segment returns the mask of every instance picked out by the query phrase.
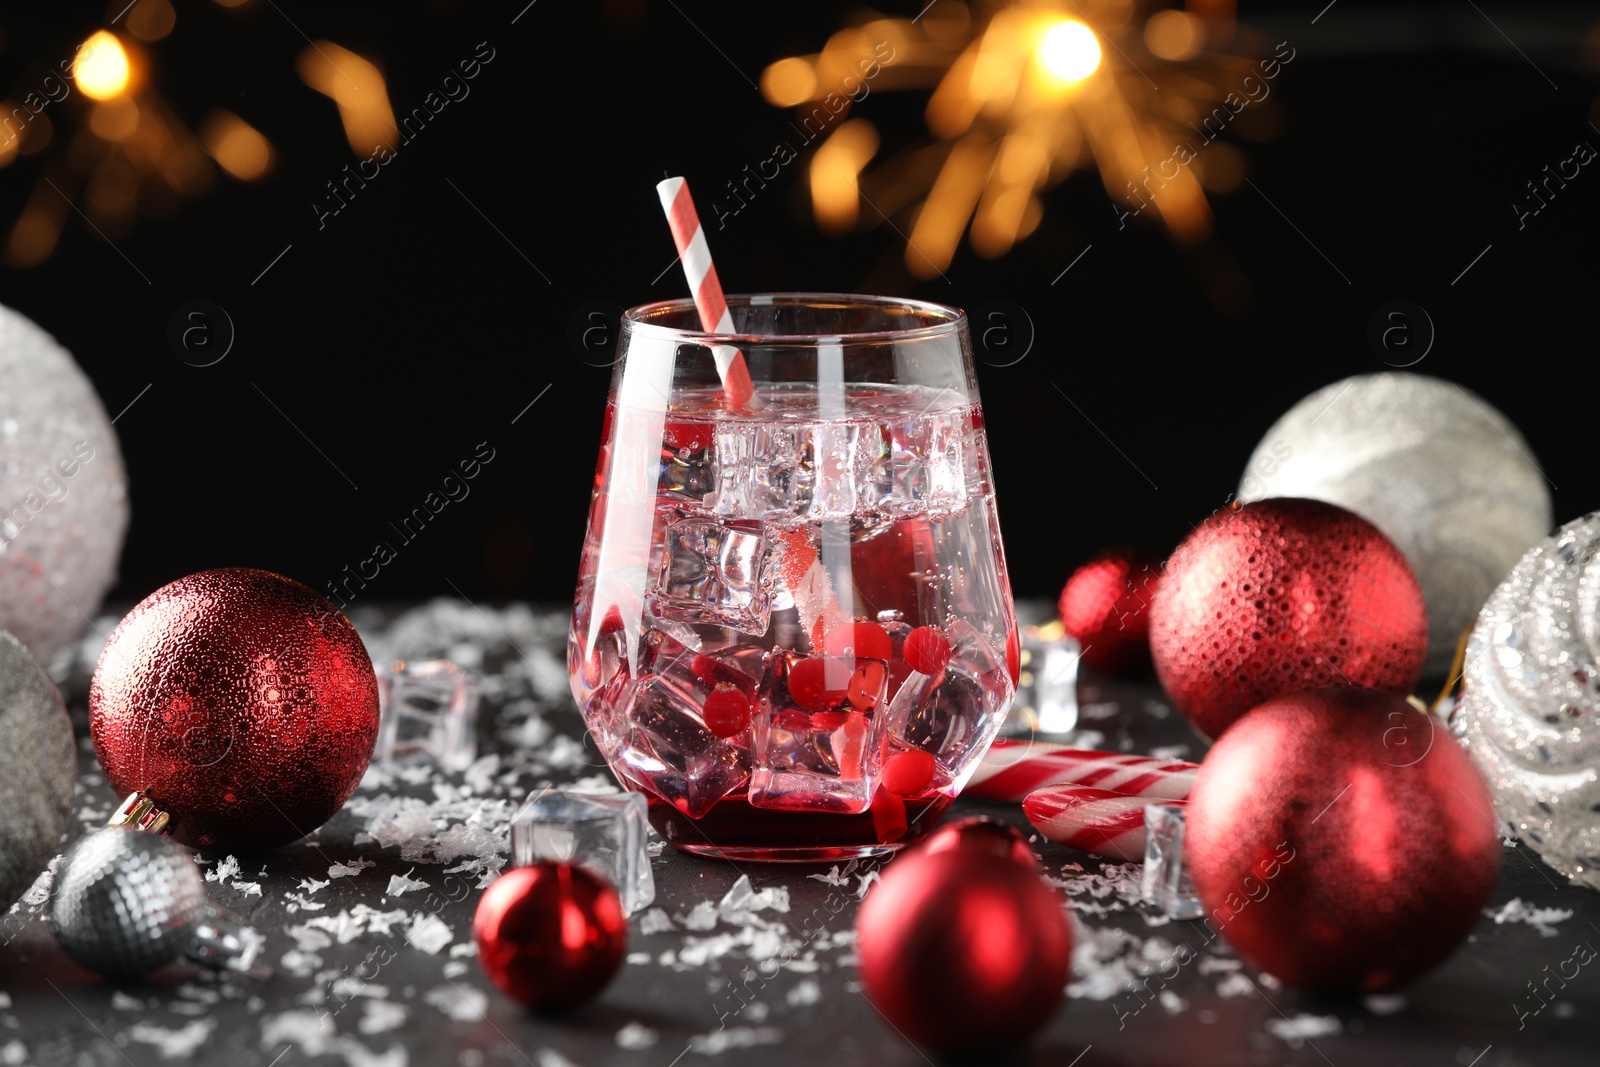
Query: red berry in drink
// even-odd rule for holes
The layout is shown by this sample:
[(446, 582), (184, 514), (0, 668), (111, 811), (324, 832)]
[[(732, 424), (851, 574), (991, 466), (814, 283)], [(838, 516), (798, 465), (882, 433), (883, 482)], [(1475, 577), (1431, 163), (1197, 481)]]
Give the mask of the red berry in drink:
[(788, 675), (788, 685), (791, 698), (803, 708), (814, 712), (830, 710), (847, 697), (849, 681), (854, 667), (848, 662), (831, 661), (822, 657), (809, 657), (793, 663)]
[(906, 638), (902, 652), (906, 664), (913, 670), (919, 673), (932, 676), (941, 672), (949, 662), (951, 652), (949, 640), (937, 626), (923, 626), (912, 631)]
[(748, 728), (752, 714), (750, 699), (736, 686), (724, 683), (717, 686), (706, 698), (702, 716), (707, 729), (716, 737), (725, 739), (738, 735)]
[(847, 658), (889, 660), (892, 656), (892, 643), (888, 633), (881, 625), (873, 622), (847, 622), (829, 629), (824, 640), (824, 650), (828, 656)]
[(882, 786), (891, 793), (900, 796), (913, 796), (923, 791), (932, 780), (936, 769), (936, 762), (932, 755), (920, 749), (909, 749), (895, 754), (885, 762), (882, 772)]

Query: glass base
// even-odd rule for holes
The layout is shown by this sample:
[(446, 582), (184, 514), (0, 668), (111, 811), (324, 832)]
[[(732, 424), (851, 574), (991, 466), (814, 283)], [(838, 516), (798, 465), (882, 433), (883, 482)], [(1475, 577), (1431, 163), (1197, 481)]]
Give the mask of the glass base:
[(663, 838), (680, 850), (701, 856), (736, 861), (818, 863), (885, 855), (918, 842), (936, 826), (954, 799), (943, 795), (906, 801), (881, 793), (873, 809), (857, 815), (763, 809), (752, 806), (744, 797), (725, 797), (699, 820), (691, 819), (674, 806), (654, 796), (648, 796), (650, 821)]

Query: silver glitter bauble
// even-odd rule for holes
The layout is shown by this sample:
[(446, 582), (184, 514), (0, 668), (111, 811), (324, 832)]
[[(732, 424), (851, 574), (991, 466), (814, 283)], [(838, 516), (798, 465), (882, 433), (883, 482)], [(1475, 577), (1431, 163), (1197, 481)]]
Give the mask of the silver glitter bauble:
[(135, 829), (103, 829), (80, 840), (67, 854), (54, 881), (50, 908), (51, 926), (65, 953), (81, 966), (114, 979), (137, 979), (183, 957), (205, 965), (265, 976), (270, 972), (256, 963), (264, 943), (260, 935), (206, 899), (202, 877), (191, 854), (166, 837)]
[(202, 877), (192, 857), (179, 846), (160, 835), (121, 829), (103, 829), (82, 839), (68, 852), (52, 886), (51, 925), (64, 951), (79, 965), (115, 979), (143, 977), (180, 957), (189, 928), (207, 906)]
[(1553, 868), (1593, 888), (1600, 888), (1600, 712), (1600, 516), (1600, 511), (1566, 525), (1525, 555), (1484, 605), (1467, 648), (1464, 696), (1452, 719), (1453, 727), (1484, 774), (1501, 818)]
[(1308, 497), (1337, 504), (1370, 520), (1402, 550), (1420, 582), (1427, 608), (1429, 630), (1428, 675), (1446, 674), (1462, 634), (1476, 616), (1486, 597), (1528, 548), (1549, 532), (1553, 514), (1547, 484), (1519, 430), (1485, 400), (1454, 383), (1402, 371), (1355, 376), (1329, 385), (1300, 401), (1273, 425), (1252, 454), (1237, 494), (1243, 503), (1268, 497)]
[(58, 844), (69, 825), (76, 774), (76, 748), (70, 719), (58, 690), (22, 644), (9, 633), (0, 632), (0, 777), (0, 895), (0, 912), (9, 907), (24, 893), (57, 852)]
[(93, 388), (70, 355), (36, 324), (12, 309), (0, 305), (0, 627), (13, 633), (45, 664), (80, 631), (114, 581), (128, 516), (126, 475), (115, 432)]

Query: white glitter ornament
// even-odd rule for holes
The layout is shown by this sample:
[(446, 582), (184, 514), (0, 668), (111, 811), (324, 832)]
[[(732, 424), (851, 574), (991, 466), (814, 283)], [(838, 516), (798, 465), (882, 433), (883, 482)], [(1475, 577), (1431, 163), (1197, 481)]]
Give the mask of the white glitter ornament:
[(1307, 497), (1337, 504), (1370, 520), (1402, 550), (1421, 584), (1430, 631), (1426, 674), (1445, 675), (1462, 634), (1476, 616), (1484, 600), (1527, 549), (1550, 531), (1552, 510), (1547, 484), (1518, 428), (1484, 400), (1454, 383), (1401, 371), (1354, 376), (1327, 386), (1302, 399), (1274, 424), (1252, 454), (1237, 493), (1242, 503), (1269, 497)]
[(115, 432), (93, 388), (69, 354), (36, 324), (12, 309), (0, 305), (0, 627), (16, 635), (40, 662), (48, 664), (56, 652), (80, 632), (113, 582), (128, 520), (127, 481)]
[(1484, 605), (1467, 648), (1464, 698), (1452, 718), (1452, 726), (1486, 777), (1500, 817), (1553, 868), (1583, 884), (1600, 889), (1600, 747), (1600, 538), (1599, 511), (1568, 524), (1526, 554)]

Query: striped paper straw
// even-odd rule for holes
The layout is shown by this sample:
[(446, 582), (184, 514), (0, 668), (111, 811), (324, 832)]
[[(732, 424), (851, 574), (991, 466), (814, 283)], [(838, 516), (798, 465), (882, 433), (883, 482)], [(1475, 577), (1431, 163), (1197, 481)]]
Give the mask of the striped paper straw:
[[(1025, 798), (1022, 809), (1032, 825), (1050, 840), (1100, 856), (1141, 863), (1145, 856), (1146, 833), (1144, 816), (1146, 805), (1159, 802), (1158, 798), (1130, 796), (1101, 789), (1059, 785), (1042, 788)], [(1184, 801), (1166, 801), (1183, 805)]]
[[(671, 176), (656, 185), (704, 331), (715, 334), (733, 334), (734, 325), (686, 179)], [(754, 401), (754, 389), (743, 354), (736, 346), (714, 345), (711, 352), (723, 387), (725, 407), (733, 411), (750, 410), (758, 406)]]
[(964, 790), (963, 795), (1018, 802), (1043, 786), (1056, 784), (1095, 788), (1106, 792), (1155, 800), (1179, 801), (1187, 799), (1199, 764), (1178, 760), (1165, 760), (1139, 755), (1076, 749), (1050, 743), (1000, 739), (986, 752)]

